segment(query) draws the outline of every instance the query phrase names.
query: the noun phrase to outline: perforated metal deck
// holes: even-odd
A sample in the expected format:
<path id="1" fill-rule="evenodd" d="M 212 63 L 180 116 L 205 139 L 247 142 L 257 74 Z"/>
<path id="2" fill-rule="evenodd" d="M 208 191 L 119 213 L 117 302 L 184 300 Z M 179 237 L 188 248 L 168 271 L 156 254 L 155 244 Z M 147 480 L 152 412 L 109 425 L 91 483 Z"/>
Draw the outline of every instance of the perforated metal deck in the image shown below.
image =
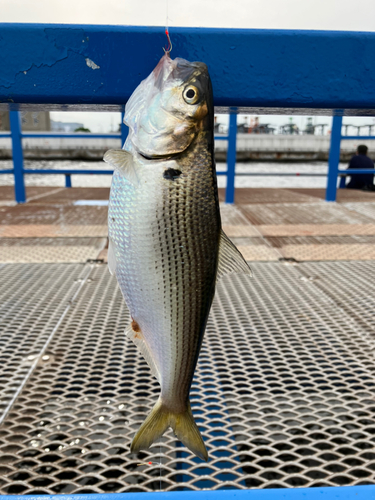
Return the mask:
<path id="1" fill-rule="evenodd" d="M 181 447 L 170 432 L 148 452 L 135 457 L 129 454 L 129 442 L 158 395 L 158 383 L 151 377 L 148 367 L 133 345 L 124 339 L 124 330 L 129 320 L 128 312 L 115 281 L 103 264 L 12 264 L 0 265 L 1 330 L 0 343 L 0 374 L 3 385 L 1 405 L 3 423 L 0 429 L 0 490 L 2 494 L 74 493 L 241 488 L 271 488 L 375 484 L 374 314 L 375 298 L 375 262 L 334 262 L 287 265 L 280 262 L 252 263 L 255 277 L 233 276 L 225 278 L 219 285 L 210 317 L 191 395 L 193 409 L 208 448 L 210 460 L 206 465 Z"/>

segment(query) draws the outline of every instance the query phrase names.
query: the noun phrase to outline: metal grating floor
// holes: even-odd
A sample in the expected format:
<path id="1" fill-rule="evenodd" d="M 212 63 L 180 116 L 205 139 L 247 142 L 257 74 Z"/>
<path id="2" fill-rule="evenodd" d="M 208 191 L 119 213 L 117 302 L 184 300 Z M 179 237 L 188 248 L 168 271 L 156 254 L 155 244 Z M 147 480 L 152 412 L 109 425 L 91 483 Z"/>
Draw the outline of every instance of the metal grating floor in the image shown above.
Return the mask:
<path id="1" fill-rule="evenodd" d="M 100 253 L 106 245 L 107 239 L 103 238 L 31 238 L 0 238 L 0 263 L 34 263 L 38 262 L 45 263 L 62 263 L 66 262 L 73 263 L 80 263 L 97 259 Z"/>
<path id="2" fill-rule="evenodd" d="M 232 276 L 225 278 L 218 287 L 192 390 L 192 406 L 208 448 L 210 460 L 206 465 L 181 448 L 170 431 L 150 452 L 134 457 L 129 454 L 129 442 L 158 395 L 158 384 L 151 377 L 147 366 L 132 344 L 125 340 L 123 332 L 130 318 L 116 283 L 104 265 L 14 264 L 0 265 L 0 292 L 3 322 L 0 339 L 1 377 L 7 384 L 2 400 L 3 423 L 0 429 L 0 493 L 5 494 L 73 493 L 240 488 L 270 488 L 375 484 L 374 314 L 375 262 L 337 262 L 288 265 L 278 262 L 252 263 L 255 277 Z"/>
<path id="3" fill-rule="evenodd" d="M 347 203 L 346 202 L 345 207 L 352 211 L 357 212 L 366 216 L 370 218 L 375 219 L 375 203 Z"/>
<path id="4" fill-rule="evenodd" d="M 371 224 L 375 221 L 369 216 L 342 205 L 319 203 L 303 203 L 263 204 L 255 205 L 247 204 L 241 205 L 241 209 L 252 224 L 258 225 L 293 224 L 291 225 L 302 224 Z"/>

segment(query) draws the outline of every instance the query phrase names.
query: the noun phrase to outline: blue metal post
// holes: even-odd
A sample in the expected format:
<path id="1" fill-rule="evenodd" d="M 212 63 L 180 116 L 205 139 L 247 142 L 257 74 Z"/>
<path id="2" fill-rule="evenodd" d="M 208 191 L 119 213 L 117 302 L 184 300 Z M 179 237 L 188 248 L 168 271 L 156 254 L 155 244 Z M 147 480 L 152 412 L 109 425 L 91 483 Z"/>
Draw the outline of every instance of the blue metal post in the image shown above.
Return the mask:
<path id="1" fill-rule="evenodd" d="M 14 178 L 15 198 L 17 203 L 23 203 L 26 201 L 26 197 L 24 181 L 23 164 L 23 156 L 21 134 L 20 113 L 17 111 L 10 111 L 10 124 L 12 143 L 12 149 Z"/>
<path id="2" fill-rule="evenodd" d="M 121 146 L 122 148 L 126 140 L 128 133 L 128 128 L 124 123 L 124 118 L 125 114 L 123 111 L 121 114 Z"/>
<path id="3" fill-rule="evenodd" d="M 65 177 L 65 187 L 67 188 L 71 188 L 72 186 L 71 180 L 71 176 L 70 174 L 66 174 Z"/>
<path id="4" fill-rule="evenodd" d="M 345 188 L 346 184 L 346 178 L 345 176 L 341 176 L 340 179 L 339 187 L 340 189 Z"/>
<path id="5" fill-rule="evenodd" d="M 331 140 L 328 164 L 328 172 L 326 194 L 326 201 L 332 202 L 336 201 L 337 179 L 339 166 L 340 154 L 341 131 L 342 125 L 342 116 L 334 116 L 332 122 Z"/>
<path id="6" fill-rule="evenodd" d="M 236 154 L 236 147 L 237 125 L 237 109 L 232 107 L 230 111 L 229 122 L 228 144 L 227 155 L 227 185 L 226 189 L 225 202 L 229 204 L 234 204 L 235 188 L 235 176 Z"/>

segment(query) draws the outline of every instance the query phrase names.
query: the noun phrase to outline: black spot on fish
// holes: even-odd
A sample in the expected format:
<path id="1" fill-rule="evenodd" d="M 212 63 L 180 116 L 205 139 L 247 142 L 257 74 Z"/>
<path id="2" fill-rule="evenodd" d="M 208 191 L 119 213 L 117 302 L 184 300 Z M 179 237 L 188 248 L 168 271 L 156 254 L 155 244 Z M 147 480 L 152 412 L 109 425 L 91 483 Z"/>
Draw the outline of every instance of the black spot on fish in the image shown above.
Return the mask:
<path id="1" fill-rule="evenodd" d="M 182 172 L 179 170 L 177 170 L 170 168 L 166 170 L 165 170 L 163 174 L 163 177 L 168 180 L 175 181 L 173 180 L 178 179 Z"/>

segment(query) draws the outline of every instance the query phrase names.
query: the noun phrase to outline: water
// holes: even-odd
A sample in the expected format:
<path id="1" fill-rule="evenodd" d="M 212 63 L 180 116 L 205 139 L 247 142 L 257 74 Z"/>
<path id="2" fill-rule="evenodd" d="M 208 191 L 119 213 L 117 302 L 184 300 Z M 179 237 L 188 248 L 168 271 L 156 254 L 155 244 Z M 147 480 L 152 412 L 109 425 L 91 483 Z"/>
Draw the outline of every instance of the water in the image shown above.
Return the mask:
<path id="1" fill-rule="evenodd" d="M 258 187 L 281 188 L 322 188 L 326 187 L 327 162 L 281 163 L 275 162 L 252 162 L 248 163 L 237 163 L 235 172 L 256 172 L 273 173 L 273 176 L 266 176 L 236 177 L 235 187 Z M 35 161 L 25 160 L 25 168 L 44 169 L 77 169 L 98 170 L 109 169 L 106 163 L 99 161 L 94 162 L 65 160 L 49 161 Z M 111 182 L 111 175 L 72 175 L 72 187 L 109 187 Z M 29 186 L 65 186 L 65 175 L 47 175 L 27 174 L 25 184 Z M 321 177 L 285 177 L 276 175 L 281 172 L 300 173 L 320 173 L 325 175 Z M 13 185 L 13 175 L 9 174 L 0 175 L 0 185 Z M 12 168 L 12 160 L 0 160 L 0 170 Z M 218 187 L 226 187 L 226 176 L 218 176 Z M 226 163 L 217 163 L 217 171 L 226 171 Z M 340 168 L 346 168 L 347 164 L 340 164 Z"/>

